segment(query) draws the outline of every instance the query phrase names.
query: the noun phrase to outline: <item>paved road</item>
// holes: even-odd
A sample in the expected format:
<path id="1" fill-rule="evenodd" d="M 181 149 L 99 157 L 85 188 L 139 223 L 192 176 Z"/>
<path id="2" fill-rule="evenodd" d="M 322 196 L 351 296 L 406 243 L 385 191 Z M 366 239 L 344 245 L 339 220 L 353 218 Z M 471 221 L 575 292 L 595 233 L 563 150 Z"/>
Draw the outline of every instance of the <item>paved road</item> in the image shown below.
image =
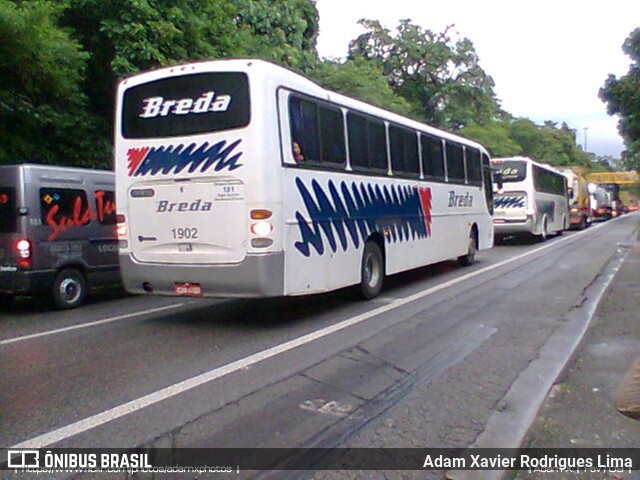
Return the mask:
<path id="1" fill-rule="evenodd" d="M 0 311 L 0 406 L 0 445 L 92 447 L 173 446 L 219 447 L 346 446 L 464 447 L 474 442 L 495 410 L 510 408 L 501 402 L 515 380 L 532 363 L 570 310 L 579 308 L 592 283 L 637 227 L 637 214 L 598 225 L 582 232 L 570 232 L 544 243 L 512 242 L 482 253 L 478 264 L 463 269 L 450 262 L 391 278 L 380 298 L 370 302 L 355 301 L 350 290 L 312 297 L 253 301 L 176 299 L 155 297 L 106 298 L 70 312 L 49 311 L 45 302 L 21 302 L 11 311 Z"/>

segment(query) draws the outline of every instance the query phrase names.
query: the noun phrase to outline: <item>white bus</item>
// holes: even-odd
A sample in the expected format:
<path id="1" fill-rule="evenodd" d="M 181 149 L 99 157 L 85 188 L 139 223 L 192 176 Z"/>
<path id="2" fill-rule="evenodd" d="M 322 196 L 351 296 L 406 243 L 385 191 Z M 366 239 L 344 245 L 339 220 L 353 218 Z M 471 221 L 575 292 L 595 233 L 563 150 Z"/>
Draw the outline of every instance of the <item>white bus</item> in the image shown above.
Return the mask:
<path id="1" fill-rule="evenodd" d="M 191 64 L 144 73 L 121 81 L 118 89 L 115 146 L 121 270 L 126 288 L 131 292 L 167 295 L 253 297 L 311 294 L 358 284 L 364 298 L 374 297 L 381 289 L 384 276 L 452 258 L 469 265 L 478 250 L 493 246 L 491 170 L 488 153 L 481 145 L 325 89 L 306 78 L 267 62 L 255 60 L 225 60 Z"/>
<path id="2" fill-rule="evenodd" d="M 491 160 L 492 167 L 499 172 L 502 182 L 494 201 L 495 208 L 494 219 L 495 234 L 498 239 L 507 235 L 522 234 L 531 234 L 536 236 L 542 241 L 546 240 L 549 234 L 560 234 L 569 227 L 569 201 L 566 176 L 547 165 L 541 164 L 525 157 L 513 157 L 511 158 L 496 158 Z"/>

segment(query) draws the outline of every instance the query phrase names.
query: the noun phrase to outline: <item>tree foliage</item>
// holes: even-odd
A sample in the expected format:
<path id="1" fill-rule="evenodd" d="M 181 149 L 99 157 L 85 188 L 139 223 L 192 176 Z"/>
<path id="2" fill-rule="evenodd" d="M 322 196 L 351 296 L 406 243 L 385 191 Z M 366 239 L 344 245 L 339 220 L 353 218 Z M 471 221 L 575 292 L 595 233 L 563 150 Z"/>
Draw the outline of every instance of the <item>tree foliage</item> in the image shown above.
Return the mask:
<path id="1" fill-rule="evenodd" d="M 626 150 L 623 154 L 626 168 L 640 170 L 640 28 L 636 28 L 623 43 L 623 51 L 631 58 L 632 62 L 628 73 L 619 78 L 610 74 L 599 92 L 601 99 L 607 103 L 607 110 L 610 115 L 618 115 L 620 119 L 618 126 L 621 135 L 625 142 Z"/>
<path id="2" fill-rule="evenodd" d="M 415 115 L 434 125 L 455 130 L 475 122 L 489 121 L 498 113 L 499 109 L 493 90 L 494 84 L 492 78 L 479 66 L 479 59 L 471 41 L 466 38 L 454 39 L 449 27 L 439 34 L 414 24 L 409 20 L 401 20 L 395 35 L 377 21 L 364 19 L 359 22 L 368 30 L 350 43 L 349 58 L 363 58 L 379 64 L 392 89 L 412 105 Z"/>
<path id="3" fill-rule="evenodd" d="M 4 0 L 0 0 L 0 94 L 0 163 L 11 163 L 22 161 L 94 165 L 106 157 L 108 150 L 108 139 L 100 136 L 95 121 L 87 112 L 87 97 L 82 90 L 82 86 L 88 54 L 82 51 L 80 45 L 56 25 L 57 13 L 53 6 L 45 2 L 25 2 L 20 5 Z"/>
<path id="4" fill-rule="evenodd" d="M 380 67 L 375 63 L 359 58 L 342 63 L 335 61 L 328 61 L 321 63 L 313 70 L 308 72 L 314 79 L 327 88 L 403 115 L 411 115 L 411 107 L 407 101 L 395 94 L 387 82 Z"/>
<path id="5" fill-rule="evenodd" d="M 317 60 L 318 13 L 314 0 L 25 0 L 0 0 L 0 163 L 34 161 L 91 166 L 110 166 L 115 87 L 120 78 L 145 70 L 192 61 L 237 57 L 263 58 L 304 73 L 330 89 L 448 130 L 458 130 L 488 146 L 495 156 L 528 155 L 554 164 L 581 163 L 585 156 L 575 144 L 575 133 L 565 125 L 546 124 L 539 126 L 526 119 L 513 119 L 500 110 L 491 77 L 481 68 L 472 41 L 452 33 L 451 27 L 438 34 L 403 19 L 393 33 L 374 20 L 361 20 L 367 31 L 351 42 L 347 61 Z M 627 106 L 632 88 L 611 84 L 616 112 Z M 637 57 L 637 40 L 629 40 L 627 47 Z M 630 132 L 634 132 L 633 121 L 629 120 Z"/>
<path id="6" fill-rule="evenodd" d="M 526 118 L 505 118 L 482 124 L 473 124 L 463 129 L 460 133 L 485 145 L 495 157 L 526 156 L 553 165 L 561 166 L 570 165 L 580 165 L 593 170 L 594 165 L 589 155 L 576 145 L 576 132 L 563 122 L 559 128 L 555 122 L 547 121 L 541 126 Z"/>

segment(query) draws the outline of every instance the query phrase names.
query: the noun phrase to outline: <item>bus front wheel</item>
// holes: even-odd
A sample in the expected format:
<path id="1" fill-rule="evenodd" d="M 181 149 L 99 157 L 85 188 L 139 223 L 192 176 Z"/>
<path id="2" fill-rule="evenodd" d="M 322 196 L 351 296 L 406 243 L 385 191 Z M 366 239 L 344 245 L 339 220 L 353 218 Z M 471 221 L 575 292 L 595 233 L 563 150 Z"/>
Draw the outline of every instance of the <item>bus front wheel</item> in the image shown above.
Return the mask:
<path id="1" fill-rule="evenodd" d="M 373 241 L 369 241 L 365 244 L 361 266 L 361 280 L 359 288 L 361 296 L 365 299 L 371 299 L 377 296 L 380 292 L 382 288 L 384 276 L 384 265 L 382 252 L 378 244 Z"/>

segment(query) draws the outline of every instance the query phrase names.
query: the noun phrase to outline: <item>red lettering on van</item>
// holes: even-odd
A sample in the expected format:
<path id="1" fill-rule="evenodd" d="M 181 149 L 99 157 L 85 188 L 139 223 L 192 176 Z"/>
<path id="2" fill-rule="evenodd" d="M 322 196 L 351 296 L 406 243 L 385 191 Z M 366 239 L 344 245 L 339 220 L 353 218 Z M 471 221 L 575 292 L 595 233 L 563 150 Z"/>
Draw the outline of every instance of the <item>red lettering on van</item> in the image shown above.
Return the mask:
<path id="1" fill-rule="evenodd" d="M 59 210 L 59 205 L 53 205 L 47 212 L 45 216 L 45 224 L 51 227 L 53 231 L 48 237 L 49 242 L 55 240 L 59 235 L 70 227 L 84 225 L 94 218 L 95 218 L 95 215 L 88 206 L 82 211 L 82 197 L 76 197 L 73 205 L 72 216 L 62 216 L 56 221 L 55 217 Z"/>
<path id="2" fill-rule="evenodd" d="M 107 200 L 104 200 L 105 191 L 96 191 L 95 196 L 97 207 L 97 213 L 99 221 L 102 222 L 104 221 L 104 216 L 113 214 L 116 210 L 115 202 Z"/>

